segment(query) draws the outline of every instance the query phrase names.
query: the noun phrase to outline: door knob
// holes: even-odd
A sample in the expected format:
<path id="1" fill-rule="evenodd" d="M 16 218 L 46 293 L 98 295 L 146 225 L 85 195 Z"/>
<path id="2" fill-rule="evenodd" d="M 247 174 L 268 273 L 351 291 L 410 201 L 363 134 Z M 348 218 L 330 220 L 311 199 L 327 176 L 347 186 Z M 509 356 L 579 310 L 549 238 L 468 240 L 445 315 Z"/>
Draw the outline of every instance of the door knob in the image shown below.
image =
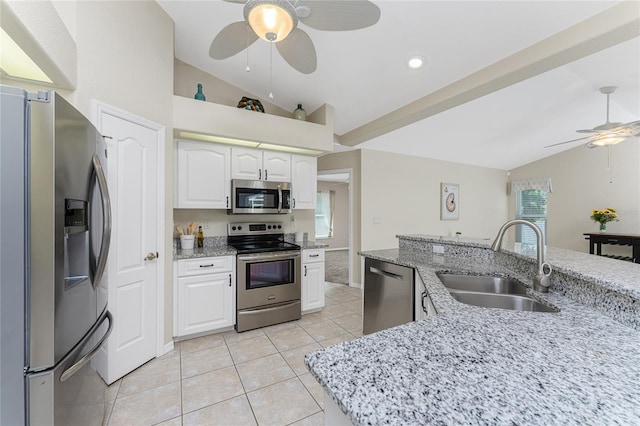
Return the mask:
<path id="1" fill-rule="evenodd" d="M 150 261 L 155 259 L 159 256 L 157 255 L 159 254 L 150 252 L 144 259 L 146 261 Z"/>

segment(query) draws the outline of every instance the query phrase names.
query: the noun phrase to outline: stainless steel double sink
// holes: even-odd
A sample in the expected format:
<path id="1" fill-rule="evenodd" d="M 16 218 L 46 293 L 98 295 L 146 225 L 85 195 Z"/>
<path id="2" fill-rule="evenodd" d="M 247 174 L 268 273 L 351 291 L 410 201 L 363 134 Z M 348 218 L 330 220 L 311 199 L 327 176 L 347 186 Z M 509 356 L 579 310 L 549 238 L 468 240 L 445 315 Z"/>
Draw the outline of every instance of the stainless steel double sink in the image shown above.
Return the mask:
<path id="1" fill-rule="evenodd" d="M 483 276 L 448 273 L 436 273 L 439 278 L 454 299 L 462 303 L 476 306 L 523 311 L 550 312 L 559 312 L 554 308 L 546 305 L 526 295 L 527 287 L 519 281 L 509 277 Z"/>

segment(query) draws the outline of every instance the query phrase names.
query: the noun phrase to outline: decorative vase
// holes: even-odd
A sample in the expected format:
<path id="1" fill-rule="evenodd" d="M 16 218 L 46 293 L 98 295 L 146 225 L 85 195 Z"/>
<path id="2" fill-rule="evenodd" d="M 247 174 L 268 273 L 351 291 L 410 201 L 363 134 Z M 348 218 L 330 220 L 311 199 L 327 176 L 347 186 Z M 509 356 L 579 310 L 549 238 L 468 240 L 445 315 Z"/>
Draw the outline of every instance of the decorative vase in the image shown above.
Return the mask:
<path id="1" fill-rule="evenodd" d="M 298 105 L 297 109 L 293 111 L 292 116 L 295 119 L 306 121 L 306 113 L 304 109 L 302 108 L 302 104 L 298 104 Z"/>
<path id="2" fill-rule="evenodd" d="M 599 229 L 602 233 L 606 232 L 606 223 L 600 223 Z"/>
<path id="3" fill-rule="evenodd" d="M 197 92 L 194 96 L 194 99 L 204 101 L 206 100 L 205 96 L 203 93 L 202 88 L 202 84 L 198 83 L 197 86 Z"/>

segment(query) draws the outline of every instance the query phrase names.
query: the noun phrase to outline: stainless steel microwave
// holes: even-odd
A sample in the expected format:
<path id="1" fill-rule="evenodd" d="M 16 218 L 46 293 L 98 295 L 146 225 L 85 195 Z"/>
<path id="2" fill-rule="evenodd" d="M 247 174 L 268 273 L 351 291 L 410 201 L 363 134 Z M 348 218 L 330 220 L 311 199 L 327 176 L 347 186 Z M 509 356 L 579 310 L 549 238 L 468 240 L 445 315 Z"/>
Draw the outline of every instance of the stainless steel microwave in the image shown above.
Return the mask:
<path id="1" fill-rule="evenodd" d="M 231 214 L 282 214 L 291 213 L 291 184 L 287 182 L 257 181 L 233 179 L 232 182 L 232 205 L 230 211 Z"/>

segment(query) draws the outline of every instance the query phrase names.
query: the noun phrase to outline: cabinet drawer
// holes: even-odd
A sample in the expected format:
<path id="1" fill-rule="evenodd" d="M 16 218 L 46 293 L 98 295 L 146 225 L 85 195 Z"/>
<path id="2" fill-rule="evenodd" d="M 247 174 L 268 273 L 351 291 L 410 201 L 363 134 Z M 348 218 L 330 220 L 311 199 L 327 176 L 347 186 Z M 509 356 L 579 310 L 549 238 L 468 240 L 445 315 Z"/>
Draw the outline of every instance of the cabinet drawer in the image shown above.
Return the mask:
<path id="1" fill-rule="evenodd" d="M 196 259 L 182 260 L 178 260 L 178 276 L 180 277 L 225 272 L 229 272 L 234 269 L 235 257 L 233 256 L 219 256 L 221 257 L 200 258 Z"/>
<path id="2" fill-rule="evenodd" d="M 324 262 L 325 260 L 325 253 L 324 249 L 312 249 L 308 250 L 303 250 L 302 261 L 303 263 Z"/>

